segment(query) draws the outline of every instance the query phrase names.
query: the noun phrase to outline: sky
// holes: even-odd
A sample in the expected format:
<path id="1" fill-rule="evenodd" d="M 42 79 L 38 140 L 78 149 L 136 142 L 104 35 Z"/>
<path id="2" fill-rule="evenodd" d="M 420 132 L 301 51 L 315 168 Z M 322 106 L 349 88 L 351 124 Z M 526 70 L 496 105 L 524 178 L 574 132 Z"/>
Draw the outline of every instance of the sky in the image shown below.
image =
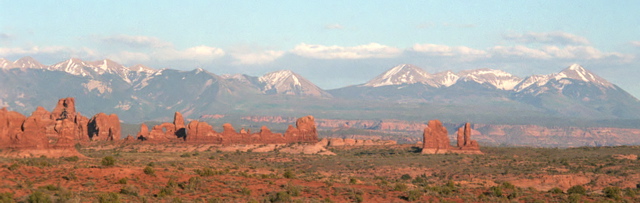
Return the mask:
<path id="1" fill-rule="evenodd" d="M 520 77 L 558 72 L 572 64 L 576 63 L 626 90 L 636 97 L 640 97 L 640 18 L 640 1 L 542 1 L 425 1 L 380 1 L 372 0 L 332 1 L 328 0 L 290 1 L 92 1 L 69 0 L 65 1 L 18 1 L 0 0 L 0 58 L 15 60 L 28 55 L 48 66 L 74 57 L 87 61 L 110 59 L 127 66 L 143 64 L 153 68 L 168 68 L 184 70 L 202 68 L 216 74 L 232 74 L 237 73 L 259 76 L 269 72 L 285 69 L 292 70 L 325 89 L 330 89 L 363 83 L 381 73 L 399 64 L 414 64 L 432 73 L 450 70 L 457 71 L 481 68 L 501 69 Z"/>

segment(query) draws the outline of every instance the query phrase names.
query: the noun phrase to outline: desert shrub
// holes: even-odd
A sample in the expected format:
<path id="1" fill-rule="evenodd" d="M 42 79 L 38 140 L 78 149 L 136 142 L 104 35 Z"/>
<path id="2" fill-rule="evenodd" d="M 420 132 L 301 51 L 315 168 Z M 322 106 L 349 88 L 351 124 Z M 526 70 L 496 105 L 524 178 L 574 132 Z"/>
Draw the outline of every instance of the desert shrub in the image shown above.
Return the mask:
<path id="1" fill-rule="evenodd" d="M 501 197 L 503 196 L 503 192 L 501 188 L 500 187 L 492 186 L 486 194 L 489 196 L 497 197 Z"/>
<path id="2" fill-rule="evenodd" d="M 357 184 L 357 180 L 358 182 L 357 178 L 353 177 L 352 176 L 349 180 L 349 183 L 352 184 Z"/>
<path id="3" fill-rule="evenodd" d="M 202 181 L 201 178 L 196 176 L 197 177 L 191 177 L 188 181 L 187 183 L 179 184 L 177 185 L 182 189 L 188 191 L 195 191 L 200 189 L 202 185 Z"/>
<path id="4" fill-rule="evenodd" d="M 121 188 L 119 193 L 122 194 L 127 195 L 138 196 L 139 189 L 136 187 L 132 185 L 127 185 Z"/>
<path id="5" fill-rule="evenodd" d="M 580 203 L 581 201 L 582 196 L 583 195 L 575 193 L 577 194 L 573 194 L 569 195 L 568 200 L 568 202 L 573 203 Z"/>
<path id="6" fill-rule="evenodd" d="M 408 174 L 404 174 L 399 178 L 403 180 L 409 180 L 413 178 Z"/>
<path id="7" fill-rule="evenodd" d="M 290 170 L 285 170 L 284 174 L 283 172 L 283 177 L 289 179 L 294 179 L 296 176 L 295 172 L 294 172 Z"/>
<path id="8" fill-rule="evenodd" d="M 551 189 L 547 192 L 554 194 L 562 194 L 563 192 L 563 190 L 557 187 L 555 187 Z"/>
<path id="9" fill-rule="evenodd" d="M 405 191 L 409 188 L 408 187 L 406 184 L 402 183 L 396 183 L 393 190 L 396 191 Z"/>
<path id="10" fill-rule="evenodd" d="M 111 192 L 107 193 L 104 193 L 98 196 L 98 202 L 103 203 L 116 203 L 120 202 L 120 197 L 117 193 Z"/>
<path id="11" fill-rule="evenodd" d="M 217 175 L 220 173 L 218 172 L 217 172 L 209 168 L 205 168 L 201 169 L 195 169 L 194 172 L 199 175 L 203 177 L 211 176 L 215 175 Z"/>
<path id="12" fill-rule="evenodd" d="M 38 190 L 29 195 L 27 199 L 27 202 L 32 203 L 51 203 L 52 201 L 50 196 Z"/>
<path id="13" fill-rule="evenodd" d="M 185 153 L 179 156 L 185 158 L 191 157 L 191 154 L 189 153 Z"/>
<path id="14" fill-rule="evenodd" d="M 285 188 L 287 193 L 294 197 L 300 196 L 302 191 L 302 187 L 289 183 Z"/>
<path id="15" fill-rule="evenodd" d="M 423 191 L 418 189 L 414 189 L 416 190 L 411 190 L 406 193 L 406 195 L 405 199 L 408 201 L 415 201 L 420 200 L 423 194 Z"/>
<path id="16" fill-rule="evenodd" d="M 50 191 L 55 191 L 60 190 L 60 187 L 49 184 L 48 185 L 39 187 L 40 189 L 44 189 Z"/>
<path id="17" fill-rule="evenodd" d="M 154 167 L 155 166 L 155 162 L 149 162 L 147 165 L 147 166 Z M 174 163 L 173 165 L 175 165 Z"/>
<path id="18" fill-rule="evenodd" d="M 285 202 L 291 202 L 292 200 L 290 195 L 285 191 L 279 191 L 281 192 L 273 193 L 273 192 L 268 195 L 264 202 L 270 202 L 274 203 Z"/>
<path id="19" fill-rule="evenodd" d="M 423 187 L 428 185 L 428 180 L 427 182 L 426 176 L 422 175 L 420 176 L 418 176 L 414 178 L 412 182 L 414 185 L 421 186 Z"/>
<path id="20" fill-rule="evenodd" d="M 8 167 L 7 168 L 8 170 L 13 171 L 19 168 L 21 166 L 16 163 L 14 163 Z"/>
<path id="21" fill-rule="evenodd" d="M 69 157 L 64 157 L 63 160 L 70 162 L 76 162 L 80 159 L 79 158 L 78 156 L 73 156 Z"/>
<path id="22" fill-rule="evenodd" d="M 605 196 L 609 198 L 616 199 L 616 200 L 621 199 L 621 192 L 622 192 L 620 188 L 616 187 L 607 187 L 602 190 L 604 191 L 602 191 Z"/>
<path id="23" fill-rule="evenodd" d="M 114 157 L 110 156 L 107 156 L 103 158 L 101 162 L 102 166 L 113 166 L 115 165 L 115 161 L 116 161 Z"/>
<path id="24" fill-rule="evenodd" d="M 515 189 L 515 186 L 512 184 L 508 182 L 503 182 L 501 185 L 502 188 L 505 189 Z"/>
<path id="25" fill-rule="evenodd" d="M 15 201 L 13 199 L 13 193 L 7 192 L 3 193 L 0 193 L 0 202 L 3 203 L 14 203 Z"/>
<path id="26" fill-rule="evenodd" d="M 68 180 L 77 180 L 77 177 L 73 171 L 69 172 L 69 174 L 65 176 L 62 176 L 63 179 Z"/>
<path id="27" fill-rule="evenodd" d="M 630 198 L 635 198 L 637 194 L 636 190 L 629 188 L 627 188 L 623 191 L 625 192 L 625 196 L 632 197 Z"/>
<path id="28" fill-rule="evenodd" d="M 128 180 L 129 179 L 125 177 L 120 179 L 115 183 L 120 184 L 127 184 Z"/>
<path id="29" fill-rule="evenodd" d="M 157 195 L 157 196 L 162 198 L 163 197 L 174 195 L 174 189 L 170 187 L 165 187 L 161 189 Z"/>
<path id="30" fill-rule="evenodd" d="M 586 194 L 586 190 L 583 186 L 579 185 L 577 185 L 570 187 L 567 191 L 568 194 L 579 194 L 584 195 Z"/>
<path id="31" fill-rule="evenodd" d="M 155 175 L 155 171 L 152 167 L 148 166 L 146 166 L 143 170 L 144 173 L 148 175 Z"/>
<path id="32" fill-rule="evenodd" d="M 245 187 L 242 187 L 240 191 L 240 194 L 247 196 L 251 195 L 251 190 Z"/>

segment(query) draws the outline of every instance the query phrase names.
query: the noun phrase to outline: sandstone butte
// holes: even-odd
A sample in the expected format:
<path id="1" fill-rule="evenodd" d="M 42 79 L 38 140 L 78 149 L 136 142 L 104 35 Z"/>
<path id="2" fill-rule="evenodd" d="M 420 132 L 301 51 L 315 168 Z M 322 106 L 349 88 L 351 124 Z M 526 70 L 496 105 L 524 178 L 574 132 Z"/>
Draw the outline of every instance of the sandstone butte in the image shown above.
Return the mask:
<path id="1" fill-rule="evenodd" d="M 146 125 L 142 124 L 140 130 L 137 135 L 137 140 L 152 143 L 175 142 L 182 142 L 194 144 L 221 144 L 225 145 L 242 144 L 277 144 L 300 143 L 318 143 L 318 136 L 315 121 L 313 116 L 307 116 L 297 119 L 295 128 L 290 124 L 284 134 L 271 132 L 266 126 L 262 126 L 259 132 L 252 133 L 244 129 L 237 131 L 231 124 L 227 123 L 223 124 L 223 132 L 216 132 L 211 125 L 205 122 L 195 120 L 186 125 L 183 117 L 181 113 L 175 112 L 173 123 L 163 123 L 152 127 L 150 131 Z"/>
<path id="2" fill-rule="evenodd" d="M 0 149 L 10 149 L 8 150 L 2 150 L 2 154 L 7 156 L 24 157 L 45 156 L 50 157 L 73 156 L 82 156 L 74 146 L 78 143 L 84 143 L 94 140 L 116 140 L 120 138 L 120 122 L 117 116 L 113 114 L 108 116 L 104 113 L 100 113 L 94 116 L 91 120 L 77 112 L 75 108 L 75 99 L 70 97 L 59 100 L 52 112 L 49 112 L 42 107 L 37 107 L 35 111 L 28 117 L 14 111 L 8 111 L 6 108 L 0 109 Z"/>
<path id="3" fill-rule="evenodd" d="M 458 129 L 457 134 L 457 144 L 455 147 L 451 145 L 448 137 L 448 133 L 446 128 L 442 125 L 441 121 L 437 120 L 430 120 L 427 127 L 424 129 L 423 138 L 423 145 L 422 154 L 442 154 L 449 153 L 472 154 L 484 154 L 480 151 L 480 147 L 477 141 L 471 139 L 471 128 L 469 123 L 467 123 L 463 126 Z"/>

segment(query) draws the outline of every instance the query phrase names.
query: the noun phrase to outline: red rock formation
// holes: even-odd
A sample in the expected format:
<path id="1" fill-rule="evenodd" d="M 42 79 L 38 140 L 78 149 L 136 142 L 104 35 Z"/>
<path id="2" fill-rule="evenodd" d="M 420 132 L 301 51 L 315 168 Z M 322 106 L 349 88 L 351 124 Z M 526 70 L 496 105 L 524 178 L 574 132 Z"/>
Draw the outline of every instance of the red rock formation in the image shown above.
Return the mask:
<path id="1" fill-rule="evenodd" d="M 457 145 L 460 150 L 478 150 L 478 152 L 480 148 L 479 145 L 476 140 L 471 140 L 470 135 L 471 137 L 471 130 L 470 123 L 466 123 L 464 126 L 459 128 L 457 133 L 458 135 Z"/>
<path id="2" fill-rule="evenodd" d="M 10 156 L 40 156 L 42 155 L 50 157 L 69 156 L 81 156 L 74 147 L 76 143 L 89 141 L 89 119 L 76 112 L 74 98 L 65 98 L 59 100 L 54 110 L 50 113 L 42 107 L 38 107 L 28 118 L 18 113 L 4 109 L 0 109 L 0 148 L 7 148 L 14 149 L 4 154 Z M 107 116 L 103 114 L 94 117 L 93 124 L 100 126 L 98 132 L 108 130 L 107 134 L 112 137 L 117 134 L 116 139 L 119 138 L 120 130 L 120 126 L 119 121 L 116 115 Z M 103 117 L 107 117 L 102 119 L 106 124 L 102 123 L 97 117 Z"/>
<path id="3" fill-rule="evenodd" d="M 190 143 L 222 143 L 222 137 L 218 136 L 217 132 L 213 130 L 213 127 L 205 122 L 191 121 L 187 127 L 186 131 L 187 133 L 186 137 L 186 141 Z"/>
<path id="4" fill-rule="evenodd" d="M 424 129 L 423 138 L 423 145 L 422 154 L 441 154 L 449 152 L 450 148 L 451 148 L 447 130 L 442 124 L 439 120 L 432 120 L 428 122 L 428 127 Z"/>
<path id="5" fill-rule="evenodd" d="M 121 129 L 120 122 L 118 116 L 114 114 L 108 115 L 102 113 L 97 114 L 88 121 L 88 133 L 91 140 L 108 141 L 119 140 L 121 136 Z"/>
<path id="6" fill-rule="evenodd" d="M 75 106 L 75 99 L 72 97 L 67 97 L 69 98 L 60 99 L 57 104 L 57 105 L 51 113 L 51 118 L 54 120 L 58 120 L 65 119 L 71 117 L 71 118 L 75 118 L 76 111 Z"/>
<path id="7" fill-rule="evenodd" d="M 149 137 L 149 129 L 146 124 L 142 123 L 140 127 L 140 129 L 136 136 L 137 139 L 140 140 L 147 140 Z"/>
<path id="8" fill-rule="evenodd" d="M 201 144 L 223 144 L 227 145 L 238 144 L 280 144 L 304 142 L 309 142 L 314 143 L 318 142 L 317 135 L 317 131 L 314 119 L 311 115 L 301 118 L 296 121 L 296 128 L 290 125 L 285 134 L 274 133 L 265 126 L 262 127 L 258 133 L 251 133 L 251 130 L 242 128 L 238 133 L 231 124 L 227 123 L 223 124 L 223 131 L 219 133 L 213 130 L 211 126 L 205 122 L 197 121 L 192 121 L 184 128 L 184 119 L 180 113 L 176 112 L 173 123 L 164 123 L 153 127 L 150 133 L 145 136 L 144 130 L 147 127 L 145 125 L 138 134 L 138 139 L 159 142 L 167 142 L 183 140 L 188 143 Z M 184 140 L 180 134 L 181 128 L 184 133 Z"/>

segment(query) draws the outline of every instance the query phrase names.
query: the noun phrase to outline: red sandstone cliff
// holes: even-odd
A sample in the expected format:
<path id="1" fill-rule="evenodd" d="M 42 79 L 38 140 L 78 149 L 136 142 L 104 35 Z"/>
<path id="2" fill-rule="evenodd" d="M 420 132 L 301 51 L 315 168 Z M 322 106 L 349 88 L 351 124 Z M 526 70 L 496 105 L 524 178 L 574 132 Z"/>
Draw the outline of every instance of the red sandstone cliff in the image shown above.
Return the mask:
<path id="1" fill-rule="evenodd" d="M 13 111 L 8 111 L 4 108 L 0 110 L 0 148 L 11 149 L 2 152 L 6 156 L 46 156 L 50 157 L 69 156 L 81 156 L 74 147 L 75 144 L 89 141 L 89 131 L 101 133 L 106 131 L 111 140 L 120 138 L 120 125 L 119 121 L 115 115 L 107 116 L 105 122 L 97 121 L 107 115 L 103 114 L 94 116 L 93 123 L 100 128 L 89 126 L 89 119 L 83 116 L 75 110 L 75 98 L 65 98 L 59 100 L 55 108 L 51 113 L 40 106 L 28 117 Z"/>
<path id="2" fill-rule="evenodd" d="M 180 113 L 176 112 L 173 123 L 164 123 L 154 126 L 148 136 L 145 131 L 147 126 L 141 126 L 141 130 L 138 134 L 138 140 L 142 140 L 152 142 L 179 142 L 184 141 L 188 143 L 201 144 L 223 144 L 227 145 L 238 144 L 280 144 L 304 142 L 305 143 L 314 143 L 318 142 L 317 133 L 314 116 L 306 116 L 296 120 L 296 127 L 290 126 L 284 134 L 274 133 L 264 125 L 259 132 L 255 133 L 242 129 L 238 132 L 231 124 L 227 123 L 223 124 L 223 131 L 219 133 L 213 130 L 213 127 L 205 122 L 199 121 L 191 121 L 185 128 L 184 119 Z"/>

